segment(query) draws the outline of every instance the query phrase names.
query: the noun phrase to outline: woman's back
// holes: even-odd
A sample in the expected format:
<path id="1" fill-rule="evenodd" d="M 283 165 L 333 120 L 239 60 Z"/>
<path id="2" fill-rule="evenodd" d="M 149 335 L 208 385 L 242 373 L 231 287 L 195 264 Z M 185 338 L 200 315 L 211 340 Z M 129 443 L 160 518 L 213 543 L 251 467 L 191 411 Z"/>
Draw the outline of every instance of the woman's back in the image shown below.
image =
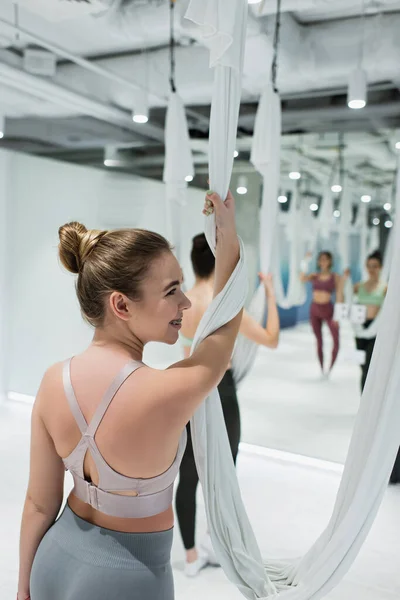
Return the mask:
<path id="1" fill-rule="evenodd" d="M 43 378 L 32 412 L 30 475 L 22 521 L 18 600 L 29 598 L 45 600 L 99 599 L 134 597 L 173 600 L 173 588 L 170 555 L 172 540 L 172 490 L 186 442 L 185 426 L 197 407 L 218 383 L 226 370 L 240 323 L 241 313 L 203 340 L 191 357 L 162 371 L 149 368 L 142 363 L 143 348 L 151 341 L 171 345 L 177 342 L 184 312 L 191 304 L 181 290 L 182 271 L 166 240 L 154 232 L 132 229 L 109 231 L 87 230 L 81 223 L 73 222 L 59 228 L 59 256 L 65 268 L 77 276 L 76 289 L 82 314 L 95 329 L 93 342 L 85 352 L 50 368 Z M 213 201 L 219 214 L 218 229 L 216 294 L 224 288 L 238 261 L 240 249 L 235 227 L 233 199 L 228 198 L 226 205 L 215 195 Z M 63 499 L 65 468 L 73 474 L 74 486 L 62 515 L 58 518 Z"/>
<path id="2" fill-rule="evenodd" d="M 182 335 L 189 340 L 192 340 L 199 324 L 208 307 L 211 303 L 213 298 L 213 290 L 212 283 L 206 281 L 202 281 L 199 283 L 195 284 L 193 288 L 185 294 L 191 302 L 191 309 L 185 316 L 182 326 Z"/>
<path id="3" fill-rule="evenodd" d="M 106 462 L 114 471 L 130 478 L 149 479 L 167 471 L 174 462 L 182 432 L 181 426 L 170 418 L 166 427 L 167 412 L 160 404 L 152 399 L 152 380 L 154 376 L 146 366 L 132 373 L 116 393 L 99 426 L 94 438 L 99 451 Z M 73 358 L 71 362 L 71 381 L 78 405 L 87 423 L 91 421 L 103 397 L 115 377 L 127 363 L 129 357 L 107 349 L 92 346 L 82 354 Z M 47 373 L 46 392 L 42 395 L 41 415 L 60 458 L 67 459 L 80 442 L 82 435 L 67 398 L 63 383 L 63 364 L 57 364 Z M 69 501 L 71 507 L 81 517 L 102 526 L 123 531 L 141 531 L 141 519 L 124 519 L 120 517 L 111 517 L 94 509 L 71 494 Z M 90 449 L 84 459 L 84 478 L 97 486 L 99 482 L 99 473 Z M 166 514 L 155 515 L 154 530 L 172 526 L 172 513 L 169 509 Z M 138 496 L 134 486 L 131 491 L 118 490 L 124 495 Z M 149 520 L 145 519 L 144 527 L 149 527 Z"/>

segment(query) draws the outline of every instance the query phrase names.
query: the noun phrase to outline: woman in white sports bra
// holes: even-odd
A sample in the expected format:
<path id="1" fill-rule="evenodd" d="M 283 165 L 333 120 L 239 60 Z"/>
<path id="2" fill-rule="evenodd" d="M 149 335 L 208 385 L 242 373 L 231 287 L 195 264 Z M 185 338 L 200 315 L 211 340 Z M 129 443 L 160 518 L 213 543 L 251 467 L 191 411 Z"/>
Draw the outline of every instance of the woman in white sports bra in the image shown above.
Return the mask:
<path id="1" fill-rule="evenodd" d="M 148 368 L 142 361 L 144 345 L 152 341 L 175 344 L 178 340 L 183 314 L 191 305 L 181 289 L 182 271 L 167 241 L 156 233 L 141 230 L 93 231 L 74 221 L 60 228 L 59 258 L 66 269 L 77 275 L 76 289 L 82 315 L 95 329 L 92 343 L 81 354 L 49 368 L 43 378 L 32 412 L 30 475 L 21 528 L 18 600 L 173 600 L 174 594 L 170 557 L 173 523 L 172 490 L 186 444 L 186 425 L 198 406 L 220 382 L 228 366 L 242 316 L 242 311 L 230 322 L 205 339 L 191 356 L 163 371 Z M 209 193 L 203 213 L 216 212 L 217 240 L 214 296 L 223 289 L 238 262 L 239 248 L 235 224 L 234 202 L 230 193 L 225 203 L 215 194 Z M 63 512 L 57 519 L 63 502 L 65 470 L 72 472 L 74 486 Z"/>

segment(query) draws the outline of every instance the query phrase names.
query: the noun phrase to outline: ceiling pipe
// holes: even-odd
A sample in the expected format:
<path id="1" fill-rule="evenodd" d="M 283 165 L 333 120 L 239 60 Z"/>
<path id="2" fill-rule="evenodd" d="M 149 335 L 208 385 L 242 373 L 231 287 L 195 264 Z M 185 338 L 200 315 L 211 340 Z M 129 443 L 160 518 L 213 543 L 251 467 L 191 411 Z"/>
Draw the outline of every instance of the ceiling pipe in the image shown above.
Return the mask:
<path id="1" fill-rule="evenodd" d="M 11 29 L 13 33 L 18 32 L 30 41 L 67 60 L 79 66 L 100 76 L 130 89 L 134 92 L 142 90 L 153 96 L 154 96 L 168 104 L 169 96 L 160 94 L 146 88 L 143 84 L 129 80 L 112 71 L 89 60 L 81 57 L 55 44 L 49 42 L 41 37 L 22 27 L 13 24 L 4 19 L 0 18 L 0 24 L 1 24 Z M 209 125 L 209 120 L 203 115 L 199 114 L 191 109 L 187 109 L 186 112 L 189 116 Z"/>
<path id="2" fill-rule="evenodd" d="M 164 139 L 164 133 L 161 127 L 147 126 L 145 130 L 140 126 L 136 125 L 132 120 L 130 112 L 98 102 L 52 82 L 41 79 L 23 71 L 0 62 L 0 80 L 8 86 L 26 93 L 27 92 L 40 99 L 53 102 L 66 108 L 66 113 L 73 110 L 80 114 L 86 114 L 103 121 L 116 124 L 124 128 L 135 132 L 141 135 L 158 141 L 163 143 Z"/>

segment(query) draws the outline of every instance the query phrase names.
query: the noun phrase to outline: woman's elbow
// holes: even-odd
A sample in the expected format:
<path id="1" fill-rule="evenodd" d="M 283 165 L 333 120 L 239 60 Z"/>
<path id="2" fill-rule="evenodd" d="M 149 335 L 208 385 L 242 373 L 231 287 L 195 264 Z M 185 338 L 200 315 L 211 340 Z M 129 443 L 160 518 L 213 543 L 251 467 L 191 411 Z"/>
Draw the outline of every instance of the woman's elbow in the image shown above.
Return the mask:
<path id="1" fill-rule="evenodd" d="M 275 334 L 277 335 L 269 335 L 268 337 L 265 341 L 264 346 L 269 348 L 270 349 L 275 349 L 278 347 L 279 343 L 279 333 Z"/>
<path id="2" fill-rule="evenodd" d="M 278 347 L 279 343 L 279 336 L 277 336 L 273 341 L 270 347 L 272 349 L 276 349 Z"/>

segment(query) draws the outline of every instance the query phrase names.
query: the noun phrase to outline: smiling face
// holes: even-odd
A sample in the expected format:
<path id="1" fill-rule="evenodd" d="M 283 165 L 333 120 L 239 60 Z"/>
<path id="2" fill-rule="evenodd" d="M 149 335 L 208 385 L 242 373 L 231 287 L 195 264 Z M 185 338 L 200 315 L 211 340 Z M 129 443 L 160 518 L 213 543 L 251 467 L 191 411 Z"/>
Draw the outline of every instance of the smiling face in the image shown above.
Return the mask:
<path id="1" fill-rule="evenodd" d="M 146 277 L 141 285 L 141 298 L 138 302 L 128 300 L 129 315 L 128 326 L 132 333 L 145 344 L 149 342 L 161 342 L 173 345 L 178 339 L 184 310 L 190 308 L 191 304 L 189 300 L 184 294 L 181 288 L 183 282 L 182 269 L 172 252 L 165 252 L 153 261 Z"/>

